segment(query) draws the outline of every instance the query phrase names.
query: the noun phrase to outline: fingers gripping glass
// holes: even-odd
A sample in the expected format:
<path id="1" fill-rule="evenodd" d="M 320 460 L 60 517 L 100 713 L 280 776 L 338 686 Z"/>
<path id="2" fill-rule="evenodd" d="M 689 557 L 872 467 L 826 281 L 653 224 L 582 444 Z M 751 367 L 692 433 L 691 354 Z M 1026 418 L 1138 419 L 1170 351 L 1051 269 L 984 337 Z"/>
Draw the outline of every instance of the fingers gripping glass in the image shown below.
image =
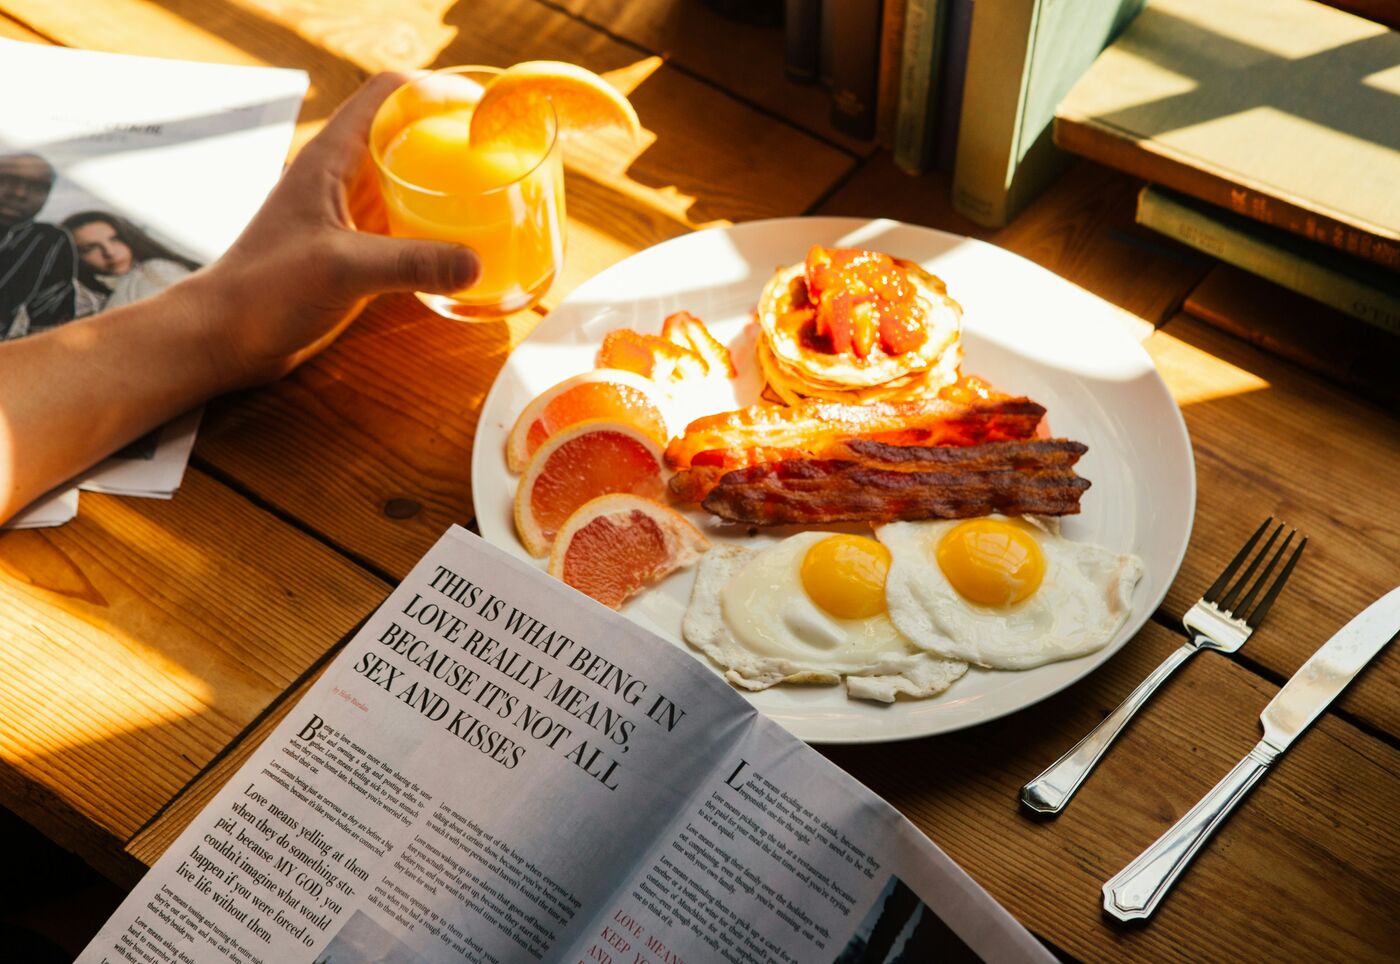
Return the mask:
<path id="1" fill-rule="evenodd" d="M 401 237 L 440 240 L 468 245 L 477 253 L 483 270 L 471 287 L 447 295 L 418 292 L 418 297 L 441 316 L 468 321 L 494 320 L 535 305 L 547 290 L 563 264 L 564 187 L 557 120 L 551 107 L 515 119 L 505 139 L 474 145 L 469 138 L 472 113 L 485 87 L 501 70 L 468 65 L 435 72 L 404 84 L 382 104 L 371 126 L 370 149 L 379 176 L 391 234 Z"/>

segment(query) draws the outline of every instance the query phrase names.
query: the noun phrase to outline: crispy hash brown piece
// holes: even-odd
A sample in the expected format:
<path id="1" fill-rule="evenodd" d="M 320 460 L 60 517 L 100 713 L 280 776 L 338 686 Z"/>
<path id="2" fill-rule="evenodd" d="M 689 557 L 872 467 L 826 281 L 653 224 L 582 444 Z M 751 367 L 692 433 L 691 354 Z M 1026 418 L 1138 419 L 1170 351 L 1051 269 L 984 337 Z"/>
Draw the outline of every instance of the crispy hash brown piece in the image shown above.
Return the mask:
<path id="1" fill-rule="evenodd" d="M 1027 398 L 1000 397 L 959 402 L 931 399 L 851 405 L 831 402 L 807 402 L 789 407 L 764 404 L 696 419 L 679 437 L 672 439 L 666 450 L 667 463 L 677 469 L 688 468 L 702 453 L 721 452 L 720 457 L 708 456 L 701 464 L 721 465 L 731 469 L 758 463 L 822 455 L 833 441 L 855 437 L 907 445 L 969 445 L 1000 440 L 1029 438 L 1046 410 Z"/>
<path id="2" fill-rule="evenodd" d="M 751 466 L 725 473 L 703 499 L 703 508 L 727 520 L 756 525 L 821 524 L 842 521 L 884 522 L 977 517 L 993 513 L 1008 515 L 1062 515 L 1079 513 L 1079 499 L 1091 483 L 1075 474 L 1073 466 L 1088 447 L 1075 441 L 1057 439 L 1004 441 L 965 447 L 922 448 L 912 455 L 890 451 L 898 447 L 856 441 L 852 455 L 861 449 L 874 449 L 857 459 L 792 459 Z"/>

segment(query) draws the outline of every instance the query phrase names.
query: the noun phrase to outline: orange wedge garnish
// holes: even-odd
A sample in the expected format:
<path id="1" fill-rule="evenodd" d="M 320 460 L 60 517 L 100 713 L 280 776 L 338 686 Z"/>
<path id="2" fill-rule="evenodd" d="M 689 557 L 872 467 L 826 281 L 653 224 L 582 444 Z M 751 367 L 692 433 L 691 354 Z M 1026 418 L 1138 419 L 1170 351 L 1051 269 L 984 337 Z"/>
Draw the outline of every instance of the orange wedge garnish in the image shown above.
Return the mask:
<path id="1" fill-rule="evenodd" d="M 589 419 L 564 428 L 541 445 L 530 459 L 516 494 L 514 514 L 517 531 L 528 552 L 536 556 L 545 556 L 561 525 L 583 504 L 604 494 L 627 493 L 660 499 L 666 489 L 661 478 L 661 451 L 657 443 L 632 424 L 604 419 Z"/>
<path id="2" fill-rule="evenodd" d="M 553 435 L 569 426 L 588 419 L 604 418 L 632 424 L 659 444 L 664 444 L 668 438 L 663 402 L 658 396 L 655 383 L 632 372 L 614 368 L 585 372 L 565 380 L 540 394 L 521 412 L 507 440 L 507 464 L 511 472 L 522 473 L 534 452 Z"/>
<path id="3" fill-rule="evenodd" d="M 551 555 L 549 572 L 557 578 L 615 610 L 625 599 L 680 567 L 689 564 L 710 547 L 707 539 L 694 525 L 669 507 L 648 499 L 630 495 L 608 495 L 588 501 L 570 516 L 558 533 Z"/>
<path id="4" fill-rule="evenodd" d="M 556 61 L 530 61 L 512 66 L 491 81 L 472 115 L 470 136 L 473 145 L 510 139 L 512 131 L 532 126 L 552 106 L 562 136 L 568 136 L 610 129 L 624 130 L 635 141 L 641 137 L 641 127 L 635 111 L 623 93 L 597 74 L 577 65 Z"/>

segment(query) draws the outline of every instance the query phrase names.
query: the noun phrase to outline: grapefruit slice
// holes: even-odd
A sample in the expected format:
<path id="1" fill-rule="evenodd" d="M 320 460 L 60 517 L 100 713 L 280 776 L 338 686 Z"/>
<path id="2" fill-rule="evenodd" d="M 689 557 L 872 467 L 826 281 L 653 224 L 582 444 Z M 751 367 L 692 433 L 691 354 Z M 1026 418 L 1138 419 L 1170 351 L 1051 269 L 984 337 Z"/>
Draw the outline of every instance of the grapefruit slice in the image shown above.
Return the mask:
<path id="1" fill-rule="evenodd" d="M 665 404 L 659 397 L 654 383 L 632 372 L 618 369 L 588 371 L 564 380 L 542 393 L 529 403 L 517 419 L 507 441 L 507 465 L 511 472 L 518 474 L 524 471 L 533 453 L 554 434 L 569 426 L 588 419 L 601 418 L 632 424 L 659 444 L 664 444 L 669 437 L 664 412 Z"/>
<path id="2" fill-rule="evenodd" d="M 657 443 L 632 424 L 605 419 L 588 419 L 563 429 L 541 445 L 531 457 L 516 493 L 514 515 L 517 531 L 526 549 L 534 556 L 545 557 L 560 527 L 582 504 L 605 494 L 626 493 L 660 499 L 666 489 L 661 478 L 661 451 Z"/>
<path id="3" fill-rule="evenodd" d="M 610 129 L 622 129 L 635 141 L 641 137 L 641 127 L 635 111 L 624 94 L 599 75 L 578 65 L 556 61 L 531 61 L 514 65 L 495 77 L 487 86 L 471 118 L 470 140 L 474 145 L 509 140 L 513 129 L 531 126 L 548 105 L 553 107 L 561 135 L 568 136 Z"/>
<path id="4" fill-rule="evenodd" d="M 550 574 L 615 610 L 630 596 L 681 567 L 691 563 L 709 548 L 709 541 L 692 523 L 666 505 L 632 495 L 614 494 L 593 499 L 576 510 L 561 527 L 550 557 Z"/>

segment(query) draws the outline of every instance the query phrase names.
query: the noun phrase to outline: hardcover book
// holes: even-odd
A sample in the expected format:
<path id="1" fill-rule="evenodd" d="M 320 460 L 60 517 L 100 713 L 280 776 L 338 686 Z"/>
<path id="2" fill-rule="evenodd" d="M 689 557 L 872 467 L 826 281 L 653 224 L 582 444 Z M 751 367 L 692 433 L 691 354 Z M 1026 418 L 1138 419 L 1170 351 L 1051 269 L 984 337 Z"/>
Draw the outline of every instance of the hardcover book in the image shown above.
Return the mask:
<path id="1" fill-rule="evenodd" d="M 876 101 L 882 24 L 881 5 L 877 0 L 826 0 L 832 10 L 832 123 L 838 130 L 852 137 L 866 139 L 874 137 L 876 121 Z"/>
<path id="2" fill-rule="evenodd" d="M 878 79 L 876 136 L 881 146 L 894 150 L 895 130 L 898 112 L 905 26 L 906 3 L 901 0 L 885 0 L 883 7 L 880 44 Z"/>
<path id="3" fill-rule="evenodd" d="M 1066 160 L 1050 140 L 1056 106 L 1103 49 L 1142 8 L 1142 0 L 997 0 L 973 4 L 966 74 L 954 170 L 953 207 L 976 222 L 992 227 L 1003 225 L 1065 168 Z"/>
<path id="4" fill-rule="evenodd" d="M 1242 216 L 1160 187 L 1147 186 L 1140 192 L 1136 218 L 1137 222 L 1214 257 L 1383 329 L 1400 334 L 1400 275 Z"/>
<path id="5" fill-rule="evenodd" d="M 937 127 L 935 113 L 938 97 L 947 0 L 906 0 L 905 31 L 894 147 L 894 161 L 905 172 L 916 175 L 930 167 L 933 142 Z"/>
<path id="6" fill-rule="evenodd" d="M 1154 0 L 1065 97 L 1056 112 L 1055 142 L 1064 148 L 1256 220 L 1396 270 L 1400 264 L 1400 35 L 1381 25 L 1308 0 Z"/>

